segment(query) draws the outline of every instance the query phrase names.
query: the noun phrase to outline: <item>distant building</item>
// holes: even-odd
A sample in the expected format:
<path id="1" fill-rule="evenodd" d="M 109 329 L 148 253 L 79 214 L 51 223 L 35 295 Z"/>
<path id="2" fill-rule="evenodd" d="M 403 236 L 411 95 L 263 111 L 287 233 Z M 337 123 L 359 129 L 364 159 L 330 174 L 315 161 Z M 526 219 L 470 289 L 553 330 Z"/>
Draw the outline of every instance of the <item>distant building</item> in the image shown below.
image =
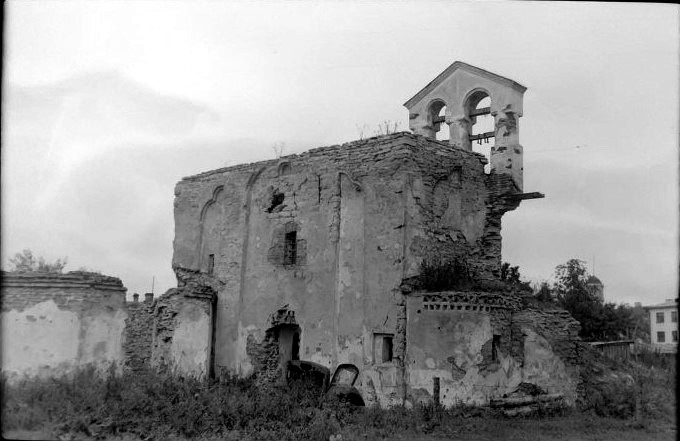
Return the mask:
<path id="1" fill-rule="evenodd" d="M 664 303 L 644 307 L 650 313 L 650 340 L 653 347 L 661 352 L 672 353 L 677 352 L 678 336 L 678 303 L 677 299 L 667 299 Z"/>
<path id="2" fill-rule="evenodd" d="M 586 287 L 589 293 L 596 298 L 601 302 L 604 302 L 604 296 L 603 292 L 604 290 L 604 286 L 600 280 L 600 279 L 593 275 L 587 279 L 586 283 Z"/>
<path id="3" fill-rule="evenodd" d="M 631 348 L 634 344 L 634 340 L 617 340 L 619 341 L 601 342 L 591 342 L 590 345 L 595 348 L 599 350 L 610 358 L 617 360 L 625 360 L 629 358 L 631 353 Z"/>

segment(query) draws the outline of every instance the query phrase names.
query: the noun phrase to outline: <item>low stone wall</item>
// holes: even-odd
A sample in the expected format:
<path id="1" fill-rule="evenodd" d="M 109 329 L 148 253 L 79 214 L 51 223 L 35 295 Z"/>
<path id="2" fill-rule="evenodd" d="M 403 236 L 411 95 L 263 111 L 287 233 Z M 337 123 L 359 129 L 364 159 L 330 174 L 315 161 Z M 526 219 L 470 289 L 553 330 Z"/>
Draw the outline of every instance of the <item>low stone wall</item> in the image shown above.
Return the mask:
<path id="1" fill-rule="evenodd" d="M 80 367 L 93 365 L 100 369 L 106 369 L 114 363 L 121 367 L 125 358 L 122 345 L 127 314 L 125 306 L 126 289 L 118 278 L 85 272 L 71 272 L 66 274 L 36 273 L 2 273 L 2 371 L 11 380 L 24 376 L 49 376 L 67 374 Z"/>

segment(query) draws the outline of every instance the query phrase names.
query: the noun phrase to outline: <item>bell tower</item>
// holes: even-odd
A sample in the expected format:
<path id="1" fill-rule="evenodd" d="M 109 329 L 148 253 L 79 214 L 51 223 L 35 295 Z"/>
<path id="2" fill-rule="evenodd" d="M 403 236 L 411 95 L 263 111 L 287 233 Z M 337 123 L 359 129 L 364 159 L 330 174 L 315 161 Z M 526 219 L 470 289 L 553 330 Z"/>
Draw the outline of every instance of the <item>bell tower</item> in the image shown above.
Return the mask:
<path id="1" fill-rule="evenodd" d="M 495 141 L 490 152 L 490 167 L 491 173 L 510 175 L 519 193 L 523 190 L 523 149 L 519 142 L 519 120 L 523 111 L 523 95 L 527 88 L 514 81 L 457 60 L 403 105 L 409 110 L 409 127 L 414 133 L 434 139 L 443 131 L 448 135 L 449 143 L 457 148 L 472 152 L 472 142 L 487 143 L 492 137 Z M 487 115 L 493 116 L 493 130 L 473 135 L 473 127 L 479 118 Z"/>

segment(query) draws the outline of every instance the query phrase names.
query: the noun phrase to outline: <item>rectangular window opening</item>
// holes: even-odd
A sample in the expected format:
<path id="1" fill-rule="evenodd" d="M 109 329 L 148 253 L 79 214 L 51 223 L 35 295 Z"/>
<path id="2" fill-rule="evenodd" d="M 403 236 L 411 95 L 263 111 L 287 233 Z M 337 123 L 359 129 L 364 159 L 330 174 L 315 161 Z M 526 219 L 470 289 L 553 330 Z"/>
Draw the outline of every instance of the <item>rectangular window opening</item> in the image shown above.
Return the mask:
<path id="1" fill-rule="evenodd" d="M 672 338 L 673 342 L 678 342 L 678 331 L 672 331 Z"/>
<path id="2" fill-rule="evenodd" d="M 657 333 L 657 342 L 660 343 L 665 343 L 665 332 L 661 331 L 660 331 L 658 332 Z"/>
<path id="3" fill-rule="evenodd" d="M 285 234 L 284 255 L 284 265 L 292 265 L 296 264 L 297 256 L 297 231 L 293 231 Z"/>
<path id="4" fill-rule="evenodd" d="M 374 336 L 374 361 L 378 363 L 388 363 L 393 361 L 393 334 L 389 334 L 375 333 Z"/>
<path id="5" fill-rule="evenodd" d="M 215 255 L 213 254 L 209 254 L 208 259 L 208 264 L 207 273 L 210 275 L 212 275 L 214 271 L 214 261 Z"/>
<path id="6" fill-rule="evenodd" d="M 664 312 L 657 312 L 656 315 L 656 323 L 664 323 Z"/>
<path id="7" fill-rule="evenodd" d="M 382 361 L 383 363 L 387 362 L 391 362 L 393 358 L 393 336 L 384 336 L 383 339 Z"/>
<path id="8" fill-rule="evenodd" d="M 677 323 L 678 321 L 678 315 L 677 311 L 671 311 L 671 320 L 673 323 Z"/>

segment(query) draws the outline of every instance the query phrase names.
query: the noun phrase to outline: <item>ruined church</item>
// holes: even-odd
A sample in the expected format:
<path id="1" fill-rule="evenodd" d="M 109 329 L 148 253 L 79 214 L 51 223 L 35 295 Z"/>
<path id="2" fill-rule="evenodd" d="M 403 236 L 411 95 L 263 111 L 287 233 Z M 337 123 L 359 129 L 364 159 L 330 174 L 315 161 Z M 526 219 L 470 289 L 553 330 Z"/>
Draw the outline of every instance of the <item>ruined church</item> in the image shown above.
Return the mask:
<path id="1" fill-rule="evenodd" d="M 175 187 L 175 231 L 173 265 L 180 288 L 209 287 L 216 295 L 203 324 L 205 371 L 225 370 L 243 376 L 255 373 L 280 375 L 289 360 L 309 360 L 330 368 L 346 362 L 357 366 L 360 373 L 357 385 L 366 401 L 385 405 L 434 400 L 446 405 L 461 403 L 482 404 L 515 388 L 522 382 L 533 383 L 548 391 L 574 398 L 577 370 L 573 362 L 577 324 L 567 315 L 523 308 L 520 295 L 501 281 L 501 217 L 525 200 L 544 195 L 523 192 L 523 148 L 519 142 L 519 119 L 523 114 L 524 85 L 462 62 L 455 62 L 406 102 L 411 132 L 394 133 L 265 161 L 219 169 L 184 178 Z M 477 119 L 489 115 L 494 119 L 493 131 L 474 134 Z M 487 142 L 494 139 L 489 158 L 472 150 L 472 142 Z M 448 131 L 448 142 L 435 139 L 439 131 Z"/>
<path id="2" fill-rule="evenodd" d="M 179 285 L 158 298 L 126 303 L 124 287 L 118 279 L 87 273 L 43 276 L 15 275 L 3 277 L 3 334 L 10 337 L 3 353 L 3 371 L 19 373 L 57 373 L 87 364 L 121 364 L 132 370 L 150 366 L 193 376 L 250 375 L 273 381 L 284 378 L 291 361 L 307 362 L 331 369 L 351 364 L 358 373 L 355 386 L 366 404 L 392 405 L 425 402 L 484 405 L 528 382 L 548 394 L 559 394 L 569 404 L 575 401 L 579 379 L 579 325 L 566 311 L 533 309 L 518 286 L 504 282 L 501 273 L 501 226 L 504 213 L 518 208 L 522 200 L 544 197 L 540 193 L 523 191 L 523 149 L 519 141 L 519 119 L 523 113 L 524 85 L 462 62 L 455 62 L 406 102 L 410 132 L 392 133 L 260 162 L 223 168 L 184 178 L 175 186 L 175 233 L 172 265 Z M 490 146 L 489 157 L 472 150 L 473 142 Z M 480 131 L 480 121 L 486 119 L 491 130 Z M 32 335 L 32 345 L 19 344 Z"/>

